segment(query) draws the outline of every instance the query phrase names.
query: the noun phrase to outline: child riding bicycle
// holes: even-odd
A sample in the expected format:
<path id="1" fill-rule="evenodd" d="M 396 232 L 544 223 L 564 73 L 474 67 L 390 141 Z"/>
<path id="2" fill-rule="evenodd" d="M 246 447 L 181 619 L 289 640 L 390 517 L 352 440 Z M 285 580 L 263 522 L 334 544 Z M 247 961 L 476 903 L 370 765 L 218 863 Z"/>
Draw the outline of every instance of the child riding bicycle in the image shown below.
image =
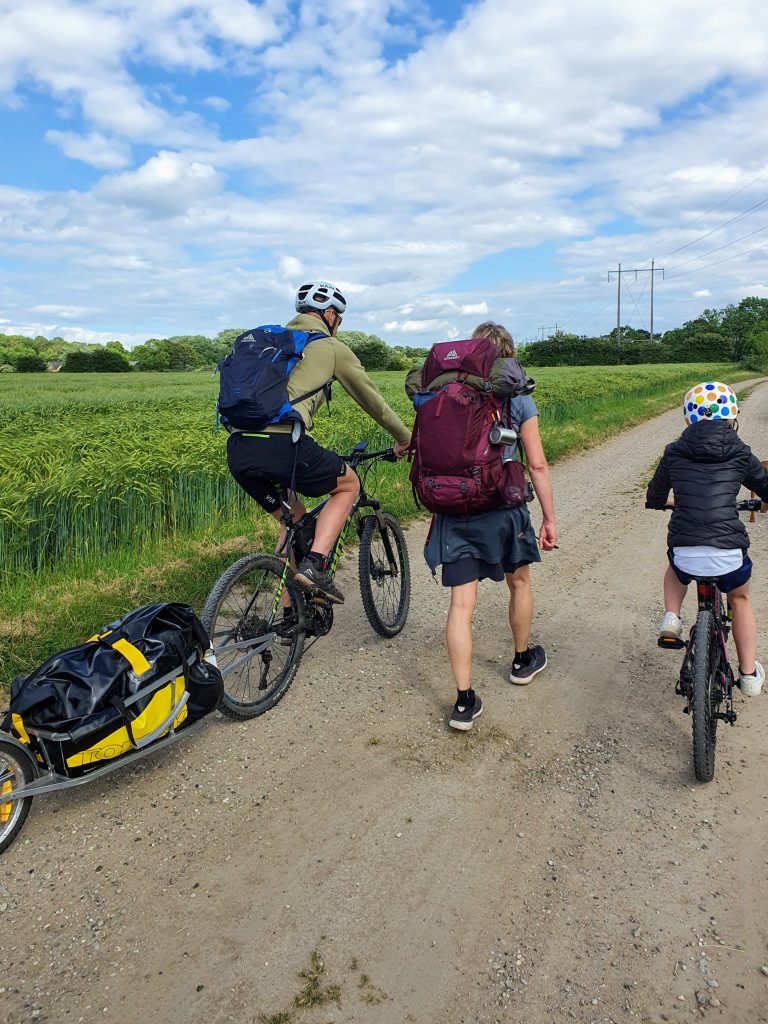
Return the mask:
<path id="1" fill-rule="evenodd" d="M 683 630 L 679 613 L 690 582 L 695 578 L 715 578 L 720 592 L 725 593 L 733 615 L 732 630 L 738 658 L 741 691 L 749 697 L 760 693 L 766 674 L 756 658 L 757 625 L 748 589 L 753 564 L 747 553 L 750 541 L 736 510 L 737 493 L 744 484 L 760 496 L 764 513 L 768 508 L 768 472 L 738 435 L 738 402 L 731 388 L 719 382 L 705 382 L 689 389 L 682 406 L 687 426 L 680 438 L 667 446 L 647 489 L 646 508 L 659 509 L 669 507 L 667 500 L 671 488 L 675 496 L 668 532 L 668 564 L 663 585 L 665 612 L 659 628 L 660 638 L 679 639 Z"/>

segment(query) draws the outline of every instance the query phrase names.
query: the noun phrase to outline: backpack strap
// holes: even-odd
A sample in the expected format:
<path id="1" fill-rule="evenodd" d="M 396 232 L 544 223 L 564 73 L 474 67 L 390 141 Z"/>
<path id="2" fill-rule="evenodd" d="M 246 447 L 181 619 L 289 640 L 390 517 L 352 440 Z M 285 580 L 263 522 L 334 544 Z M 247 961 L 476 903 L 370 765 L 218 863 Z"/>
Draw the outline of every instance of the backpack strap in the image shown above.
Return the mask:
<path id="1" fill-rule="evenodd" d="M 308 391 L 294 399 L 289 401 L 292 406 L 296 405 L 320 391 L 324 391 L 326 402 L 330 410 L 331 392 L 333 379 L 320 386 Z M 307 346 L 311 341 L 328 336 L 320 332 L 310 335 L 307 341 Z"/>

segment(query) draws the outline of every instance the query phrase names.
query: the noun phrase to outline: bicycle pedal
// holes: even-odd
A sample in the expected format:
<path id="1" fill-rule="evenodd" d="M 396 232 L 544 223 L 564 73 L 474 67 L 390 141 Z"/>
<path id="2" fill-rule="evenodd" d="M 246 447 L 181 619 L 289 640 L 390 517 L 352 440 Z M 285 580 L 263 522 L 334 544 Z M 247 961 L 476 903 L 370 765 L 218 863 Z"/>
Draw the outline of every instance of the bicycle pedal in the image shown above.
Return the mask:
<path id="1" fill-rule="evenodd" d="M 657 645 L 662 648 L 679 650 L 686 647 L 686 643 L 682 639 L 676 638 L 667 638 L 659 637 L 657 640 Z"/>

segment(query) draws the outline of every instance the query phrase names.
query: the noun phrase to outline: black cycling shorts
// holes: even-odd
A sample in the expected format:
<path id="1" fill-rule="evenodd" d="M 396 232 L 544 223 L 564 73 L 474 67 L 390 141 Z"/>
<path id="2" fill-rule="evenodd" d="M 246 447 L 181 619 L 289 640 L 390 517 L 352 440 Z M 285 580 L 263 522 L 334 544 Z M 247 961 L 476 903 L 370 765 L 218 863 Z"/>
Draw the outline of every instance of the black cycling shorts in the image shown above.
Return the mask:
<path id="1" fill-rule="evenodd" d="M 256 435 L 232 433 L 227 441 L 227 456 L 230 472 L 238 484 L 270 514 L 278 509 L 280 501 L 275 482 L 289 489 L 296 457 L 295 487 L 297 492 L 312 497 L 320 497 L 336 489 L 338 478 L 346 474 L 346 464 L 337 454 L 318 445 L 311 436 L 306 434 L 297 442 L 298 453 L 289 433 L 275 433 Z"/>

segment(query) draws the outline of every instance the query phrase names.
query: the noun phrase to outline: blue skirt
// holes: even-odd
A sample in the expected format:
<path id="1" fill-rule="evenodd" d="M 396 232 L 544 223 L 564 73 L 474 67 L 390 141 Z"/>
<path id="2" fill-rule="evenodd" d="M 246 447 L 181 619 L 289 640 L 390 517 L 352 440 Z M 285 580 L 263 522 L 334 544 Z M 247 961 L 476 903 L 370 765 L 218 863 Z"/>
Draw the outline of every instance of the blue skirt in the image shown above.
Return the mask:
<path id="1" fill-rule="evenodd" d="M 438 565 L 442 565 L 442 581 L 444 586 L 451 587 L 486 578 L 501 581 L 506 573 L 514 572 L 521 566 L 542 561 L 527 506 L 516 508 L 504 508 L 472 516 L 434 515 L 424 551 L 425 560 L 434 574 Z"/>

